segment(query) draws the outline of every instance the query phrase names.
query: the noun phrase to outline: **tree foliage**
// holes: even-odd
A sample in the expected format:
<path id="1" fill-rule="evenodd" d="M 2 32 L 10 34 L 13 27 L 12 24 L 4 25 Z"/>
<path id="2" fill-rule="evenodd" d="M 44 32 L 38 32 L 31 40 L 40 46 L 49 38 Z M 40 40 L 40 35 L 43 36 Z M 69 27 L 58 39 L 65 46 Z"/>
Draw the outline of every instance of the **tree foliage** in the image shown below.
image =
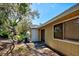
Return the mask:
<path id="1" fill-rule="evenodd" d="M 31 4 L 25 3 L 14 3 L 16 4 L 10 3 L 11 4 L 5 3 L 6 4 L 1 3 L 0 6 L 0 29 L 1 27 L 0 32 L 1 30 L 0 35 L 3 35 L 4 37 L 4 33 L 7 35 L 8 35 L 8 39 L 9 38 L 13 41 L 11 47 L 10 45 L 10 49 L 4 54 L 6 55 L 10 54 L 10 52 L 11 54 L 15 46 L 15 38 L 16 36 L 20 38 L 21 39 L 23 39 L 25 34 L 29 29 L 30 31 L 30 27 L 32 23 L 31 22 L 33 18 L 34 20 L 34 18 L 39 16 L 39 13 L 37 11 L 33 10 L 32 10 L 30 6 L 31 6 Z M 5 33 L 10 33 L 8 34 Z"/>
<path id="2" fill-rule="evenodd" d="M 5 3 L 7 4 L 0 4 L 5 7 L 1 7 L 0 10 L 0 24 L 2 24 L 2 26 L 3 26 L 7 29 L 12 33 L 13 30 L 14 34 L 16 34 L 22 32 L 27 32 L 30 28 L 31 23 L 32 25 L 31 20 L 34 19 L 35 17 L 39 17 L 37 16 L 39 15 L 37 11 L 33 10 L 35 11 L 32 10 L 30 6 L 31 6 L 31 4 L 23 3 L 19 3 L 11 4 L 13 3 L 9 4 Z"/>

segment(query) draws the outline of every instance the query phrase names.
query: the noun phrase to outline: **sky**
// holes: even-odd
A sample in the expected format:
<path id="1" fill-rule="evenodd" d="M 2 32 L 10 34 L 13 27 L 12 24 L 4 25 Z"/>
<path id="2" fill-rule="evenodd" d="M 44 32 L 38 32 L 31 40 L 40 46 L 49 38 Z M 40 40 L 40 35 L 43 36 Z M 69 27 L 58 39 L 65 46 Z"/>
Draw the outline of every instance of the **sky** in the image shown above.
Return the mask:
<path id="1" fill-rule="evenodd" d="M 55 17 L 63 12 L 76 4 L 72 3 L 33 3 L 32 6 L 33 11 L 34 10 L 38 10 L 39 16 L 39 18 L 34 18 L 36 19 L 32 20 L 32 22 L 34 25 L 38 25 L 42 24 Z"/>

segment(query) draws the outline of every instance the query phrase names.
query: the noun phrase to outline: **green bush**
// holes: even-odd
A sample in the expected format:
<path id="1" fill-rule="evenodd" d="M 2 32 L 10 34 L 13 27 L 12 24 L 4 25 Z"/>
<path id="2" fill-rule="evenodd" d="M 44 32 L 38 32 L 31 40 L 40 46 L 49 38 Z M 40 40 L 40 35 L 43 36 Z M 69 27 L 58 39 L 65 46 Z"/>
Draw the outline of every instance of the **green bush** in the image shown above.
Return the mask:
<path id="1" fill-rule="evenodd" d="M 14 37 L 19 41 L 23 41 L 25 37 L 25 35 L 21 34 L 17 35 Z"/>
<path id="2" fill-rule="evenodd" d="M 0 30 L 0 36 L 4 38 L 8 38 L 9 34 L 10 33 L 6 30 L 2 30 L 1 32 Z"/>

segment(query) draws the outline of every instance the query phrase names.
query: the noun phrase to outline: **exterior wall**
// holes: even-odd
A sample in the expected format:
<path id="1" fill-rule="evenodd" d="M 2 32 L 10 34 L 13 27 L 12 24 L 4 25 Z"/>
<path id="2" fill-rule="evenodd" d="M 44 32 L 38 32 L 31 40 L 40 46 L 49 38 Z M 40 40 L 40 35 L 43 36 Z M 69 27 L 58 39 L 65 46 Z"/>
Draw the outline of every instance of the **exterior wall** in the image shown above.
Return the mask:
<path id="1" fill-rule="evenodd" d="M 45 43 L 51 47 L 52 48 L 66 55 L 79 55 L 79 43 L 65 40 L 55 39 L 54 36 L 54 30 L 53 32 L 54 27 L 53 29 L 54 25 L 64 22 L 71 20 L 68 18 L 71 18 L 79 15 L 79 10 L 76 11 L 63 17 L 58 19 L 55 21 L 40 28 L 39 27 L 39 39 L 41 36 L 40 37 L 41 33 L 40 35 L 41 32 L 40 31 L 43 29 L 45 29 Z M 41 39 L 40 38 L 40 40 L 41 40 Z"/>
<path id="2" fill-rule="evenodd" d="M 32 37 L 32 39 L 31 37 L 32 41 L 38 41 L 38 29 L 34 28 L 32 30 L 32 35 L 31 33 Z"/>

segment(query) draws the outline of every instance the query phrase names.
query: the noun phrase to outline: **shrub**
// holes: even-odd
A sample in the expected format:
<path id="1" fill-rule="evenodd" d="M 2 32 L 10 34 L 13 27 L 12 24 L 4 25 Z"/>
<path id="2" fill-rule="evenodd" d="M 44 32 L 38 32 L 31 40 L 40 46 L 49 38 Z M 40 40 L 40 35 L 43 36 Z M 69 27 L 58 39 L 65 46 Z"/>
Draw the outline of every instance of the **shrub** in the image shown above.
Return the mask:
<path id="1" fill-rule="evenodd" d="M 2 30 L 1 32 L 0 30 L 0 36 L 4 38 L 8 38 L 9 34 L 10 33 L 6 30 Z"/>
<path id="2" fill-rule="evenodd" d="M 15 38 L 18 42 L 19 43 L 20 43 L 24 40 L 25 36 L 26 35 L 20 34 L 18 35 L 16 35 Z"/>

